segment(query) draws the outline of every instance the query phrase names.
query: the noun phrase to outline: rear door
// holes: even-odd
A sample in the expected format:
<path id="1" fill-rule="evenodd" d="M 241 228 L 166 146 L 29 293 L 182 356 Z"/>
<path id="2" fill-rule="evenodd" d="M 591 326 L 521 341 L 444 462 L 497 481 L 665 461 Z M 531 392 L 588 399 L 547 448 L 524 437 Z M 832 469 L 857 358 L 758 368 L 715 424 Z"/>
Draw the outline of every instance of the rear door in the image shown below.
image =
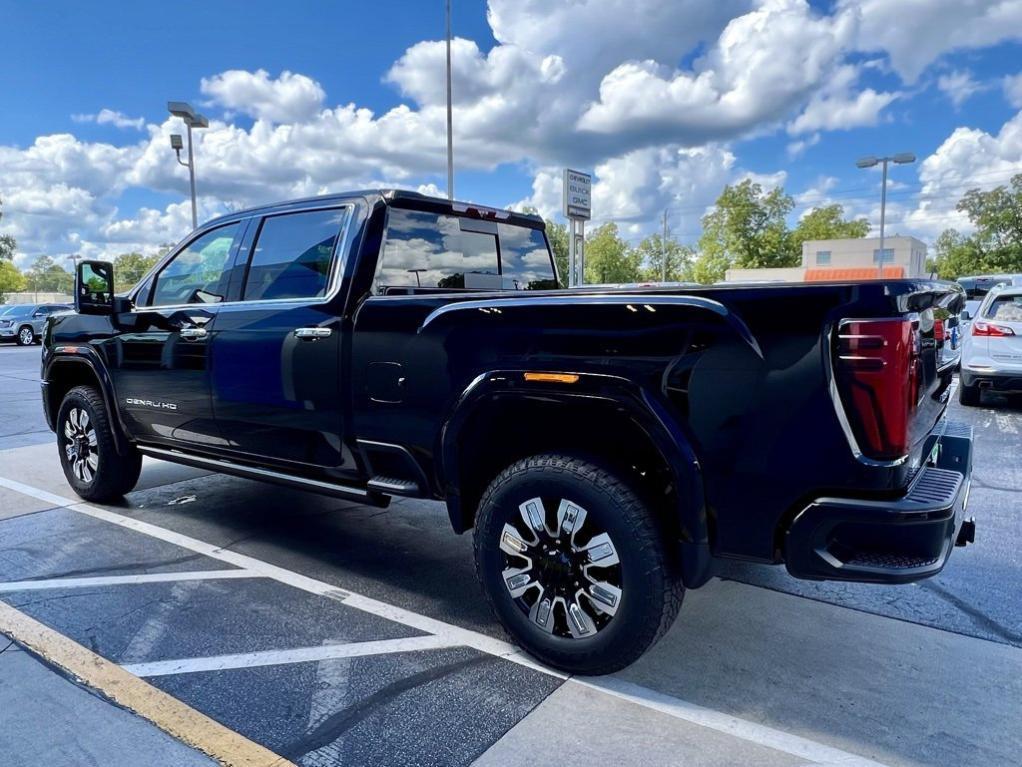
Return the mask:
<path id="1" fill-rule="evenodd" d="M 154 282 L 132 311 L 118 316 L 117 323 L 125 330 L 116 337 L 108 362 L 121 412 L 131 432 L 144 439 L 214 445 L 222 444 L 214 422 L 210 398 L 210 376 L 209 351 L 216 317 L 221 304 L 228 299 L 231 268 L 246 222 L 232 222 L 200 234 L 174 255 L 155 276 Z"/>
<path id="2" fill-rule="evenodd" d="M 343 445 L 342 348 L 340 278 L 342 270 L 345 234 L 353 211 L 351 204 L 269 215 L 254 223 L 243 247 L 249 254 L 240 302 L 221 306 L 213 348 L 213 405 L 217 422 L 229 449 L 264 458 L 326 468 L 354 469 Z"/>

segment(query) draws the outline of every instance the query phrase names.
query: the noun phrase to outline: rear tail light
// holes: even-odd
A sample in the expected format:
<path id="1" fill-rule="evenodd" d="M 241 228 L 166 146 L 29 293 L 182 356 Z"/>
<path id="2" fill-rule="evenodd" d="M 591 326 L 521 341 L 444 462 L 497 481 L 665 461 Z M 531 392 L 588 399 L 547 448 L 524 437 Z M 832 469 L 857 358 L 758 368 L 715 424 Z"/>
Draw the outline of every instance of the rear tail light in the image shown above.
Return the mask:
<path id="1" fill-rule="evenodd" d="M 875 320 L 848 320 L 842 324 L 839 333 L 835 372 L 842 401 L 862 452 L 870 458 L 888 460 L 900 458 L 908 453 L 910 446 L 910 425 L 918 402 L 922 367 L 919 355 L 919 337 L 916 325 L 912 320 L 898 318 Z"/>
<path id="2" fill-rule="evenodd" d="M 998 337 L 1014 336 L 1015 334 L 1012 328 L 982 321 L 977 320 L 972 323 L 971 332 L 973 336 Z"/>
<path id="3" fill-rule="evenodd" d="M 934 324 L 934 338 L 939 344 L 945 340 L 945 330 L 944 321 L 941 319 L 935 319 Z"/>

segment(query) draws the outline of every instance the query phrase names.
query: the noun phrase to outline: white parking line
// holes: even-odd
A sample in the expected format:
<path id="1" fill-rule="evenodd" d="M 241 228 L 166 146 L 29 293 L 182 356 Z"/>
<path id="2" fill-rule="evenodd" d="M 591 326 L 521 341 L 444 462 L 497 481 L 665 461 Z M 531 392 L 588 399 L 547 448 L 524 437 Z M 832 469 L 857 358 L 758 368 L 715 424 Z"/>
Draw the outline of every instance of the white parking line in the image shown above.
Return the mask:
<path id="1" fill-rule="evenodd" d="M 441 636 L 427 635 L 427 636 L 337 644 L 212 656 L 127 664 L 122 667 L 136 676 L 145 677 L 279 665 L 397 653 L 449 648 L 458 645 Z"/>
<path id="2" fill-rule="evenodd" d="M 58 578 L 4 582 L 0 583 L 0 592 L 29 591 L 36 590 L 146 584 L 168 582 L 247 578 L 261 577 L 256 573 L 241 569 L 224 570 L 192 571 L 85 577 Z"/>
<path id="3" fill-rule="evenodd" d="M 0 486 L 40 500 L 127 528 L 231 564 L 309 592 L 334 598 L 347 605 L 433 634 L 448 645 L 464 645 L 562 679 L 568 679 L 567 675 L 537 663 L 509 643 L 360 595 L 349 592 L 326 583 L 245 555 L 225 550 L 194 538 L 113 512 L 69 499 L 1 476 Z M 823 765 L 846 767 L 885 767 L 881 763 L 780 730 L 719 712 L 612 677 L 569 679 L 569 683 L 580 684 L 690 723 L 698 725 Z"/>

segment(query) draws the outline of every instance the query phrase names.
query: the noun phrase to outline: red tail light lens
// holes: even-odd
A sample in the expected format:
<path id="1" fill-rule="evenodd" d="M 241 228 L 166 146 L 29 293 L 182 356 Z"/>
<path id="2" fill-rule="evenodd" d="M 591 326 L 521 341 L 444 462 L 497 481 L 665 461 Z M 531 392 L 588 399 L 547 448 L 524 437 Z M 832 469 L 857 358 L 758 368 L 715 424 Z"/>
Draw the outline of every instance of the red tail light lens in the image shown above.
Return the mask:
<path id="1" fill-rule="evenodd" d="M 934 339 L 938 342 L 943 342 L 945 339 L 945 332 L 944 321 L 941 319 L 935 319 L 934 324 Z"/>
<path id="2" fill-rule="evenodd" d="M 889 460 L 903 457 L 910 449 L 910 423 L 918 402 L 921 373 L 918 332 L 913 321 L 899 318 L 876 320 L 850 320 L 843 323 L 839 331 L 836 372 L 841 397 L 861 450 L 869 457 L 880 460 Z"/>
<path id="3" fill-rule="evenodd" d="M 971 332 L 973 336 L 996 337 L 1014 336 L 1015 334 L 1012 328 L 977 320 L 972 323 Z"/>

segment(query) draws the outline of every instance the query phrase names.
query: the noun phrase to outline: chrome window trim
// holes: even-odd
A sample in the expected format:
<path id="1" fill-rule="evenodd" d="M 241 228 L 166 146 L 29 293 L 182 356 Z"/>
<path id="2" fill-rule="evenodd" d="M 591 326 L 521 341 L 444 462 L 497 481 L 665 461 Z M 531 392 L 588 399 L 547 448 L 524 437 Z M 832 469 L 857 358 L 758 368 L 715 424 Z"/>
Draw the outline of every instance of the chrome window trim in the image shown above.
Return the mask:
<path id="1" fill-rule="evenodd" d="M 338 295 L 343 279 L 343 269 L 347 261 L 346 257 L 338 258 L 338 254 L 346 255 L 350 248 L 353 232 L 352 222 L 359 204 L 358 199 L 290 210 L 284 210 L 272 213 L 249 216 L 224 223 L 224 226 L 242 222 L 285 215 L 325 210 L 344 209 L 347 213 L 334 249 L 330 280 L 327 293 L 323 297 L 233 300 L 224 301 L 210 304 L 192 303 L 173 305 L 133 307 L 131 313 L 170 309 L 193 309 L 199 307 L 228 307 L 267 305 L 275 305 L 300 302 L 304 306 L 325 304 L 334 300 Z M 173 258 L 202 234 L 190 239 L 168 257 Z M 148 274 L 138 281 L 140 286 L 151 276 Z M 221 227 L 214 227 L 201 233 L 203 234 Z"/>

